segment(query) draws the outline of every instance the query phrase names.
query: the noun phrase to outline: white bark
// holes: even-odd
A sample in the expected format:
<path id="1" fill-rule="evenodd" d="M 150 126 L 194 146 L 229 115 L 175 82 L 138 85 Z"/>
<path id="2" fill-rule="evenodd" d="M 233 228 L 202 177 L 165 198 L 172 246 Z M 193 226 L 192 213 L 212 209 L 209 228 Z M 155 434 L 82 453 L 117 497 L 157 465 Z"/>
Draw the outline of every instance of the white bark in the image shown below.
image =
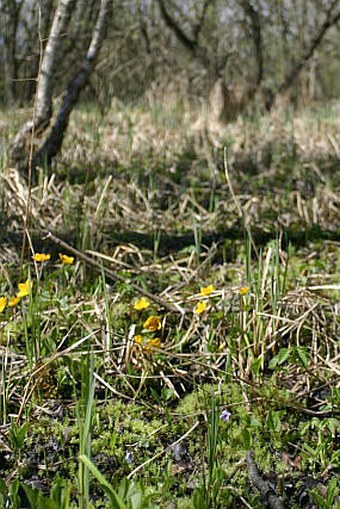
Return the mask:
<path id="1" fill-rule="evenodd" d="M 51 131 L 43 145 L 36 155 L 34 163 L 35 165 L 45 162 L 49 165 L 51 161 L 59 151 L 62 145 L 64 135 L 66 131 L 71 113 L 78 101 L 80 93 L 84 89 L 88 82 L 93 69 L 105 36 L 105 24 L 108 10 L 111 0 L 101 0 L 100 8 L 95 26 L 93 30 L 92 38 L 84 61 L 80 69 L 69 83 L 60 109 Z"/>
<path id="2" fill-rule="evenodd" d="M 37 92 L 37 103 L 36 118 L 40 125 L 48 124 L 52 114 L 52 98 L 54 83 L 54 74 L 60 60 L 61 53 L 60 49 L 70 16 L 72 4 L 74 0 L 59 0 L 57 8 L 55 12 L 50 34 L 48 40 L 44 53 L 41 70 L 39 77 Z"/>
<path id="3" fill-rule="evenodd" d="M 26 122 L 19 131 L 12 142 L 11 149 L 12 157 L 21 159 L 28 140 L 34 126 L 35 132 L 43 131 L 48 127 L 52 114 L 52 99 L 54 84 L 55 84 L 54 75 L 62 54 L 61 49 L 71 12 L 72 6 L 74 0 L 59 0 L 55 13 L 51 29 L 44 52 L 41 67 L 38 78 L 36 97 L 36 104 L 35 121 L 33 127 L 33 119 Z"/>

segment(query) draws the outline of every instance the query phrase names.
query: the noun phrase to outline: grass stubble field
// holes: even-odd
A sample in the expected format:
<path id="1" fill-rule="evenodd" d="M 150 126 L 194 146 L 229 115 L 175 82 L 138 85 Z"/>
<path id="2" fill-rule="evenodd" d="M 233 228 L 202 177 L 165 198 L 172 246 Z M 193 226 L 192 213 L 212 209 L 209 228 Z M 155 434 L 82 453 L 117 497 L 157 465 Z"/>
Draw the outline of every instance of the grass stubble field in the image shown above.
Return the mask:
<path id="1" fill-rule="evenodd" d="M 96 508 L 258 508 L 339 507 L 338 479 L 340 456 L 337 440 L 339 429 L 339 261 L 340 257 L 339 208 L 339 106 L 328 104 L 297 113 L 275 111 L 266 116 L 254 115 L 226 126 L 211 123 L 207 117 L 174 104 L 131 108 L 117 102 L 104 116 L 84 105 L 74 114 L 57 167 L 51 174 L 41 169 L 37 183 L 29 190 L 24 179 L 7 163 L 6 146 L 16 128 L 31 111 L 2 112 L 0 130 L 3 139 L 1 169 L 0 331 L 1 351 L 0 410 L 0 507 L 45 509 Z M 23 228 L 27 227 L 26 250 L 22 251 Z"/>

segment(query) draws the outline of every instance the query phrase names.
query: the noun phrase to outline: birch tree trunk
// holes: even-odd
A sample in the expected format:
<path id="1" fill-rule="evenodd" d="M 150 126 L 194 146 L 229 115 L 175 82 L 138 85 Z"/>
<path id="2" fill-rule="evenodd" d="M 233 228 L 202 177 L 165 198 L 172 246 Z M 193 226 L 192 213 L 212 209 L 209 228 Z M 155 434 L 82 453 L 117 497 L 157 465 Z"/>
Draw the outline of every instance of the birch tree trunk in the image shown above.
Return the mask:
<path id="1" fill-rule="evenodd" d="M 47 138 L 37 153 L 34 160 L 34 166 L 44 163 L 50 165 L 52 160 L 57 154 L 60 151 L 65 133 L 68 127 L 69 119 L 73 109 L 77 103 L 81 92 L 87 84 L 91 75 L 103 41 L 105 36 L 106 19 L 111 0 L 101 0 L 100 7 L 96 23 L 94 28 L 91 41 L 84 61 L 80 69 L 72 79 L 68 85 L 64 98 L 56 119 Z"/>
<path id="2" fill-rule="evenodd" d="M 36 90 L 36 109 L 34 125 L 32 120 L 27 121 L 21 128 L 12 142 L 10 151 L 13 159 L 18 160 L 22 160 L 25 156 L 25 150 L 31 135 L 33 127 L 36 133 L 42 132 L 48 127 L 52 114 L 52 99 L 54 84 L 54 74 L 57 68 L 62 53 L 61 50 L 63 39 L 70 17 L 74 0 L 59 0 L 54 16 L 52 26 L 44 52 Z"/>

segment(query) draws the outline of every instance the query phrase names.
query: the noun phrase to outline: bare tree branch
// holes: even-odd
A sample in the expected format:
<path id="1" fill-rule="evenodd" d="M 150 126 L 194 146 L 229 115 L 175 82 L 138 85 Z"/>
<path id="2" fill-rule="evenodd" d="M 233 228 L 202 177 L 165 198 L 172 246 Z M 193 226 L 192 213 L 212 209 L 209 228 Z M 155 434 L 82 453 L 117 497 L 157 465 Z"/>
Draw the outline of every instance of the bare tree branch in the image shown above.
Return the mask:
<path id="1" fill-rule="evenodd" d="M 205 0 L 199 21 L 194 28 L 193 32 L 194 34 L 194 39 L 197 43 L 199 36 L 204 25 L 204 23 L 208 9 L 209 6 L 215 2 L 215 0 Z"/>
<path id="2" fill-rule="evenodd" d="M 306 66 L 323 40 L 328 30 L 335 25 L 340 19 L 340 11 L 334 12 L 336 8 L 339 4 L 339 0 L 333 0 L 327 11 L 325 20 L 320 27 L 319 31 L 311 41 L 309 46 L 304 53 L 299 61 L 295 65 L 282 83 L 278 88 L 273 97 L 270 107 L 274 105 L 277 97 L 286 92 L 291 87 L 298 77 L 301 72 Z"/>
<path id="3" fill-rule="evenodd" d="M 188 50 L 196 56 L 198 48 L 197 40 L 198 39 L 194 40 L 188 37 L 185 33 L 171 16 L 167 10 L 165 6 L 164 0 L 158 0 L 161 11 L 162 16 L 168 27 L 175 33 L 177 37 Z"/>
<path id="4" fill-rule="evenodd" d="M 258 489 L 261 495 L 263 501 L 265 505 L 271 509 L 284 509 L 284 507 L 282 499 L 276 495 L 274 490 L 270 487 L 269 483 L 262 478 L 259 471 L 254 459 L 252 451 L 248 451 L 246 457 L 247 464 L 248 468 L 248 473 L 249 479 L 254 486 Z"/>

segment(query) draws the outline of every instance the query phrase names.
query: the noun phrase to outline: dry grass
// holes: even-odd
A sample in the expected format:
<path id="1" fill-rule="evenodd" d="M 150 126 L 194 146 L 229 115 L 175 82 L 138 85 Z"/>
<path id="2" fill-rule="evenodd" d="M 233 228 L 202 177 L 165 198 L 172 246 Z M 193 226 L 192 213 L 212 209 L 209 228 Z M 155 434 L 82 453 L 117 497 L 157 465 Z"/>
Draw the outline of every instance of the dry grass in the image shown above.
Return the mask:
<path id="1" fill-rule="evenodd" d="M 301 113 L 285 120 L 280 112 L 250 120 L 241 119 L 229 126 L 211 125 L 208 118 L 200 114 L 160 109 L 145 111 L 118 106 L 104 119 L 92 112 L 77 111 L 74 116 L 56 172 L 48 176 L 41 171 L 38 185 L 31 190 L 31 239 L 36 251 L 58 251 L 58 246 L 44 237 L 49 229 L 80 250 L 73 275 L 68 281 L 48 277 L 49 293 L 54 295 L 48 306 L 38 306 L 40 348 L 47 345 L 39 361 L 34 363 L 18 349 L 10 333 L 2 334 L 1 352 L 7 378 L 6 387 L 12 415 L 20 422 L 30 402 L 42 397 L 41 404 L 35 407 L 34 418 L 56 412 L 51 402 L 59 366 L 79 363 L 89 352 L 90 345 L 98 363 L 93 371 L 97 387 L 112 397 L 136 402 L 152 411 L 154 406 L 143 395 L 149 383 L 171 390 L 176 400 L 206 381 L 221 388 L 225 377 L 240 384 L 248 414 L 261 402 L 264 406 L 272 404 L 272 396 L 263 393 L 263 380 L 275 379 L 279 388 L 286 390 L 286 397 L 277 396 L 277 405 L 299 414 L 323 418 L 334 412 L 329 402 L 331 388 L 339 387 L 339 303 L 339 181 L 334 172 L 339 152 L 337 137 L 340 121 L 334 112 Z M 10 285 L 19 263 L 20 244 L 28 193 L 25 183 L 16 170 L 5 165 L 0 176 L 1 184 L 2 233 L 1 268 L 3 286 Z M 128 285 L 132 280 L 158 297 L 151 308 L 162 317 L 162 346 L 151 354 L 136 347 L 133 338 L 140 325 L 131 305 L 139 290 Z M 207 312 L 198 316 L 193 313 L 194 306 L 202 299 L 198 288 L 213 281 L 215 290 L 209 298 Z M 270 368 L 270 363 L 283 349 L 288 349 L 292 356 L 285 369 Z M 81 253 L 87 253 L 105 280 L 95 276 Z M 226 180 L 223 152 L 224 145 L 228 146 L 230 183 Z M 2 333 L 21 314 L 16 312 L 0 324 Z M 118 283 L 109 287 L 111 269 L 119 274 Z M 74 402 L 64 400 L 60 405 L 73 409 Z M 9 424 L 5 422 L 1 431 L 8 437 Z M 241 296 L 239 289 L 249 285 L 249 292 Z M 62 300 L 67 292 L 67 304 L 51 304 Z M 172 306 L 172 313 L 161 305 L 163 301 Z"/>

